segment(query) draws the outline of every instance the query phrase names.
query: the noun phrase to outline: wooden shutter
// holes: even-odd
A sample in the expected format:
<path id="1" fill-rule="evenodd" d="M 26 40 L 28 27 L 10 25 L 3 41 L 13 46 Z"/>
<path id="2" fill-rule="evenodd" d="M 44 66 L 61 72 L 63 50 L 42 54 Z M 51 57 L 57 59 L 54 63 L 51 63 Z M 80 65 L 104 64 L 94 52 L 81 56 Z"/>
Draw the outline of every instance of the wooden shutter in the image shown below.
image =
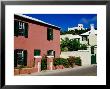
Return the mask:
<path id="1" fill-rule="evenodd" d="M 54 52 L 54 58 L 55 56 L 55 50 Z"/>
<path id="2" fill-rule="evenodd" d="M 51 29 L 47 28 L 47 40 L 50 40 L 50 30 Z"/>
<path id="3" fill-rule="evenodd" d="M 50 29 L 50 39 L 53 40 L 53 29 Z"/>
<path id="4" fill-rule="evenodd" d="M 27 67 L 27 57 L 28 53 L 27 55 L 27 50 L 24 50 L 24 62 L 23 62 L 25 67 L 26 65 Z"/>
<path id="5" fill-rule="evenodd" d="M 53 29 L 51 28 L 47 28 L 47 40 L 53 40 Z"/>
<path id="6" fill-rule="evenodd" d="M 25 23 L 24 35 L 26 39 L 27 37 L 28 39 L 28 23 Z"/>
<path id="7" fill-rule="evenodd" d="M 14 36 L 18 36 L 18 21 L 16 20 L 14 20 Z"/>
<path id="8" fill-rule="evenodd" d="M 17 67 L 17 50 L 14 50 L 14 67 Z"/>

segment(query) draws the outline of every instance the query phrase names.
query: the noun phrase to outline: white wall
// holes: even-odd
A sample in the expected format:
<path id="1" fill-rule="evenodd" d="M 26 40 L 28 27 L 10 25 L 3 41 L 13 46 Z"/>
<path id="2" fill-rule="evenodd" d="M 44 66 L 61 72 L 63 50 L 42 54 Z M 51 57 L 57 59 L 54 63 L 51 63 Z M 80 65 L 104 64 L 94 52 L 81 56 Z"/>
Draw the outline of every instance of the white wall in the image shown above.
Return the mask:
<path id="1" fill-rule="evenodd" d="M 83 40 L 79 41 L 82 43 L 80 44 L 88 44 L 88 41 L 82 41 Z"/>
<path id="2" fill-rule="evenodd" d="M 89 38 L 89 44 L 92 46 L 97 45 L 97 36 L 94 34 L 90 34 L 88 38 Z"/>
<path id="3" fill-rule="evenodd" d="M 70 56 L 80 57 L 82 62 L 82 66 L 91 65 L 91 54 L 89 50 L 78 50 L 80 51 L 75 51 L 61 52 L 61 53 L 60 57 L 64 58 L 68 58 Z"/>

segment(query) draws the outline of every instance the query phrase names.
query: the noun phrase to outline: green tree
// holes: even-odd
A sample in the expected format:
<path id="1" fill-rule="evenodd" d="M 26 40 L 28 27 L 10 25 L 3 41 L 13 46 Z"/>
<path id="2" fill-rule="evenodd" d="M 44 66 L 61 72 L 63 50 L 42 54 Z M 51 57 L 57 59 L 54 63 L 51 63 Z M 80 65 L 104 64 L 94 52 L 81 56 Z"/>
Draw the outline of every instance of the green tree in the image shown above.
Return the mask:
<path id="1" fill-rule="evenodd" d="M 85 44 L 81 44 L 79 40 L 75 39 L 74 39 L 64 38 L 66 39 L 61 39 L 61 45 L 60 43 L 61 51 L 72 51 L 83 50 L 87 50 L 87 45 Z"/>

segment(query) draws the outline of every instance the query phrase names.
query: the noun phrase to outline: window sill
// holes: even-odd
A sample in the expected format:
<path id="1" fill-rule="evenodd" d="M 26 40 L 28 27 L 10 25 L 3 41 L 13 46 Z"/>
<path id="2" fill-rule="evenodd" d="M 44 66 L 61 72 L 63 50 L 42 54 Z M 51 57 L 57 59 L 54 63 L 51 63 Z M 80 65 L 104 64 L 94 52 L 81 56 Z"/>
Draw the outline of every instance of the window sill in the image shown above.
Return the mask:
<path id="1" fill-rule="evenodd" d="M 42 56 L 34 56 L 34 58 L 42 58 Z"/>
<path id="2" fill-rule="evenodd" d="M 54 56 L 46 56 L 49 58 L 54 58 Z"/>

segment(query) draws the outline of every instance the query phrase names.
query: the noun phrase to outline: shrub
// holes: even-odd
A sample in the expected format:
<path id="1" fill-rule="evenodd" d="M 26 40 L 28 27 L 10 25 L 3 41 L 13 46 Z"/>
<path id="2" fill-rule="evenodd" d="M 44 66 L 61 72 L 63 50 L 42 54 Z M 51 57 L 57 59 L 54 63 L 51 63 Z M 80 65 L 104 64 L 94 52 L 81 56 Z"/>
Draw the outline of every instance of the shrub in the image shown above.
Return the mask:
<path id="1" fill-rule="evenodd" d="M 55 58 L 53 64 L 55 65 L 53 66 L 62 65 L 67 68 L 68 66 L 69 68 L 68 61 L 69 60 L 62 58 Z"/>
<path id="2" fill-rule="evenodd" d="M 54 66 L 57 67 L 60 65 L 62 65 L 66 68 L 71 67 L 73 68 L 75 64 L 81 66 L 81 61 L 80 57 L 68 56 L 70 57 L 66 59 L 64 58 L 54 58 L 53 63 Z"/>
<path id="3" fill-rule="evenodd" d="M 87 45 L 85 44 L 81 44 L 80 46 L 80 50 L 87 50 Z"/>
<path id="4" fill-rule="evenodd" d="M 47 68 L 47 60 L 46 56 L 43 56 L 41 62 L 41 70 L 46 70 Z"/>
<path id="5" fill-rule="evenodd" d="M 69 66 L 69 63 L 67 59 L 62 58 L 61 61 L 62 59 L 62 65 L 66 68 L 70 67 Z"/>
<path id="6" fill-rule="evenodd" d="M 73 56 L 69 56 L 69 58 L 67 58 L 69 65 L 69 66 L 73 68 L 75 63 L 75 57 Z"/>
<path id="7" fill-rule="evenodd" d="M 75 64 L 81 66 L 81 61 L 80 57 L 76 57 L 75 60 Z"/>
<path id="8" fill-rule="evenodd" d="M 20 75 L 20 71 L 22 70 L 23 67 L 24 69 L 24 65 L 20 65 L 17 67 L 19 69 L 19 73 Z"/>

